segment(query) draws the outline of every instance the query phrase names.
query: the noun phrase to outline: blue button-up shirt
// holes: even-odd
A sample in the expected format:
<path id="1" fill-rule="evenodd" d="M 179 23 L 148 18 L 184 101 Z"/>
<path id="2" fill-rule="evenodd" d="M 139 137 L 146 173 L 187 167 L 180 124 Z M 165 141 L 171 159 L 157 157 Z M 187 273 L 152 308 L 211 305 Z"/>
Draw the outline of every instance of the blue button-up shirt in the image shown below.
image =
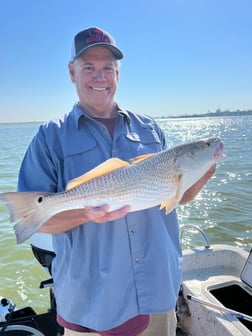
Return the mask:
<path id="1" fill-rule="evenodd" d="M 53 244 L 56 255 L 53 264 L 53 272 L 57 309 L 60 316 L 67 321 L 97 330 L 108 330 L 139 314 L 149 314 L 167 311 L 174 308 L 181 280 L 181 253 L 176 212 L 174 211 L 167 215 L 158 206 L 146 210 L 128 213 L 124 218 L 102 224 L 89 222 L 63 233 L 53 235 Z M 116 157 L 127 160 L 142 154 L 160 151 L 165 148 L 165 136 L 151 117 L 137 115 L 119 108 L 113 139 L 103 124 L 89 117 L 77 103 L 69 114 L 41 126 L 28 149 L 21 166 L 18 187 L 19 191 L 43 191 L 58 192 L 64 190 L 68 181 L 88 171 L 109 158 Z"/>

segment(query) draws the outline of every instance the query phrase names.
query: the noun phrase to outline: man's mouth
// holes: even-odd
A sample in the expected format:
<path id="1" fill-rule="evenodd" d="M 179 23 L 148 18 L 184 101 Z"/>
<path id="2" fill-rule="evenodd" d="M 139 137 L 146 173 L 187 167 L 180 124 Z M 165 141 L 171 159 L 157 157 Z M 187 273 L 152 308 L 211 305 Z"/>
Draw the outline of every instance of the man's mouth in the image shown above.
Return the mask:
<path id="1" fill-rule="evenodd" d="M 90 87 L 92 90 L 97 91 L 104 91 L 108 89 L 105 87 L 101 88 L 97 87 Z"/>

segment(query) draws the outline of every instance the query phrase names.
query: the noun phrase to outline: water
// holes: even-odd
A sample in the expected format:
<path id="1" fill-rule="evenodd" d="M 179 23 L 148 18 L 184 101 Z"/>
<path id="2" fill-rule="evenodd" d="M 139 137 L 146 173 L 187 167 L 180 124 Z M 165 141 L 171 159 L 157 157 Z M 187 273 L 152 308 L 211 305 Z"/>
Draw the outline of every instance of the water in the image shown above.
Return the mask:
<path id="1" fill-rule="evenodd" d="M 219 136 L 224 140 L 226 159 L 218 164 L 216 175 L 209 182 L 195 200 L 189 204 L 178 207 L 178 212 L 180 224 L 195 224 L 200 226 L 206 233 L 211 244 L 231 244 L 249 250 L 252 246 L 251 208 L 252 200 L 252 117 L 234 117 L 161 119 L 157 121 L 164 131 L 171 146 L 180 143 L 204 137 Z M 28 241 L 17 246 L 13 231 L 8 219 L 8 214 L 4 206 L 0 203 L 0 296 L 6 296 L 13 299 L 19 308 L 30 304 L 38 312 L 44 312 L 49 305 L 48 289 L 39 289 L 39 282 L 49 277 L 33 257 Z M 27 146 L 38 128 L 39 124 L 0 124 L 0 192 L 7 191 L 15 191 L 19 167 Z M 184 234 L 183 248 L 203 243 L 200 236 L 196 232 Z"/>

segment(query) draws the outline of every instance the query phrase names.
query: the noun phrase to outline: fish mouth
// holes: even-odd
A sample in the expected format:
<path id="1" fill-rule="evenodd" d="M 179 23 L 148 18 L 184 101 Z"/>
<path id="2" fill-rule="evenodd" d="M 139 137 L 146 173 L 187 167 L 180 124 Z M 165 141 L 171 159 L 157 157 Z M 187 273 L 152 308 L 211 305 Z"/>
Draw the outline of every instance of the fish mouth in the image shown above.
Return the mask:
<path id="1" fill-rule="evenodd" d="M 216 161 L 223 160 L 226 158 L 226 155 L 223 153 L 224 145 L 221 141 L 218 146 L 215 150 L 213 154 L 213 156 Z"/>

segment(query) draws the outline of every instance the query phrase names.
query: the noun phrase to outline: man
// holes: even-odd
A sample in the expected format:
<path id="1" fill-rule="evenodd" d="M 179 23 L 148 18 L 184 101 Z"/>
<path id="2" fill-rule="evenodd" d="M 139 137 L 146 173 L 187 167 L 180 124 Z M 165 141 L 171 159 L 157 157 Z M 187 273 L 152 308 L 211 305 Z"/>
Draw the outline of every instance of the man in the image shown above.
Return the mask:
<path id="1" fill-rule="evenodd" d="M 53 274 L 57 307 L 57 320 L 65 329 L 65 335 L 115 335 L 120 336 L 153 335 L 158 336 L 175 335 L 176 323 L 174 309 L 181 280 L 181 253 L 176 212 L 174 211 L 167 215 L 157 207 L 141 211 L 129 213 L 130 208 L 126 203 L 123 208 L 110 212 L 107 204 L 97 208 L 86 208 L 63 212 L 54 216 L 42 227 L 41 231 L 53 234 L 53 242 L 56 255 L 53 264 Z M 118 157 L 126 161 L 139 155 L 163 150 L 166 146 L 164 134 L 152 118 L 142 115 L 137 115 L 122 108 L 114 101 L 119 75 L 119 60 L 124 57 L 111 36 L 100 28 L 92 27 L 79 32 L 74 38 L 71 59 L 69 66 L 70 78 L 75 85 L 79 100 L 71 112 L 58 119 L 41 126 L 28 149 L 20 169 L 18 190 L 23 191 L 40 191 L 59 192 L 64 190 L 68 181 L 81 175 L 111 157 Z M 181 204 L 192 200 L 214 172 L 214 167 L 202 179 L 184 194 Z M 149 325 L 150 314 L 152 318 Z"/>

